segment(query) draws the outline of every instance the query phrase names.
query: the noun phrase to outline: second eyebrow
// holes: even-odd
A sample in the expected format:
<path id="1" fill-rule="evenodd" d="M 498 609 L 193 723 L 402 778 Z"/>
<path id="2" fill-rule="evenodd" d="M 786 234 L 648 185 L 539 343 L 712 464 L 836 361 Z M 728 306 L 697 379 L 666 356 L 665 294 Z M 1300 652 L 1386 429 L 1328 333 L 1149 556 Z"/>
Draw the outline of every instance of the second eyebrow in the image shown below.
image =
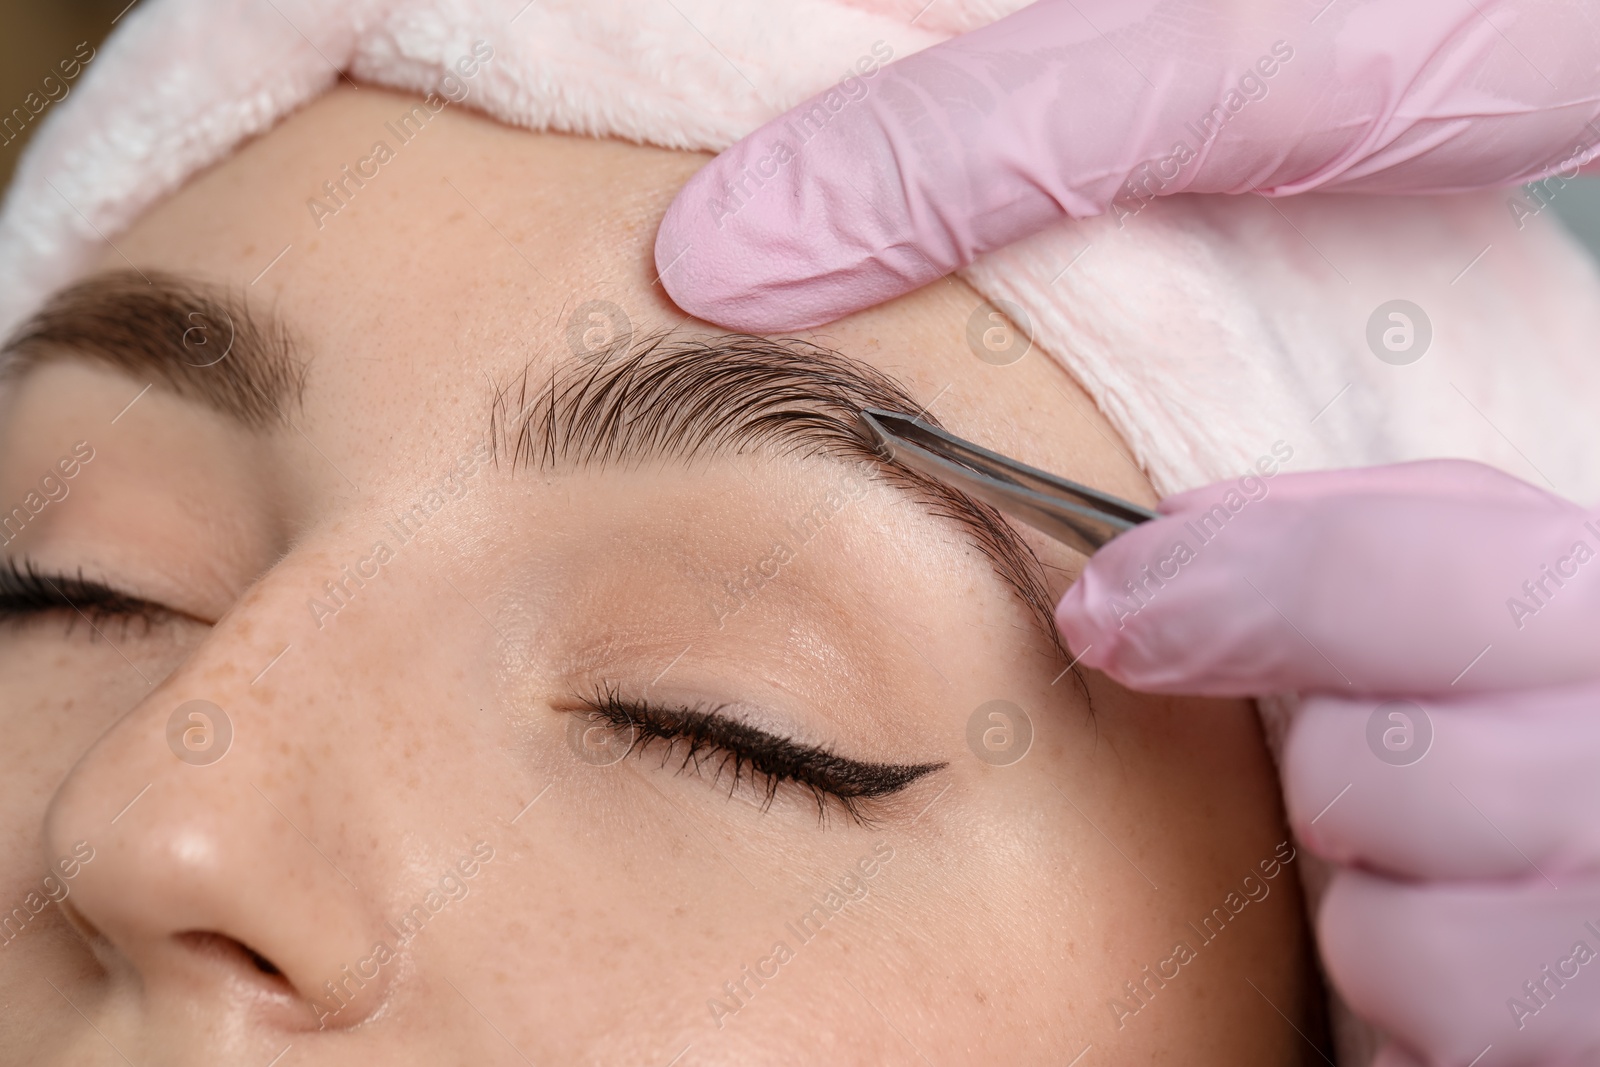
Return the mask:
<path id="1" fill-rule="evenodd" d="M 275 318 L 253 311 L 242 297 L 195 279 L 163 272 L 112 271 L 98 274 L 59 293 L 5 342 L 0 354 L 0 377 L 17 377 L 42 364 L 61 358 L 90 358 L 138 380 L 153 381 L 176 395 L 195 400 L 253 430 L 271 426 L 285 417 L 284 409 L 300 404 L 307 370 L 287 329 Z"/>

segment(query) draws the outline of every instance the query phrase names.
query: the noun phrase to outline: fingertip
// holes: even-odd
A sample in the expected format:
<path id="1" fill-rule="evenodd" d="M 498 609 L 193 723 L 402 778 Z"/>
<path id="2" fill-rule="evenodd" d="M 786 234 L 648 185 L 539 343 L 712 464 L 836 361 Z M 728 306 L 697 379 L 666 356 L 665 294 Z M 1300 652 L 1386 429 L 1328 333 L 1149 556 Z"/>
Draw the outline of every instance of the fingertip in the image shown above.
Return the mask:
<path id="1" fill-rule="evenodd" d="M 809 102 L 763 126 L 716 157 L 688 181 L 669 207 L 658 231 L 655 253 L 661 284 L 682 310 L 732 330 L 767 334 L 819 326 L 859 310 L 885 302 L 937 279 L 953 267 L 922 250 L 928 239 L 911 224 L 899 175 L 875 110 L 864 104 L 837 114 L 822 132 L 801 140 L 795 131 L 806 127 L 796 116 L 815 104 Z"/>
<path id="2" fill-rule="evenodd" d="M 1091 579 L 1086 574 L 1066 590 L 1054 612 L 1056 624 L 1065 644 L 1074 654 L 1076 662 L 1099 670 L 1110 660 L 1109 640 L 1090 609 L 1087 586 Z"/>
<path id="3" fill-rule="evenodd" d="M 1063 636 L 1068 636 L 1069 627 L 1077 626 L 1077 618 L 1081 609 L 1082 597 L 1078 583 L 1074 583 L 1066 591 L 1056 605 L 1054 615 L 1056 623 Z"/>
<path id="4" fill-rule="evenodd" d="M 737 332 L 764 334 L 814 327 L 850 311 L 819 297 L 811 280 L 815 250 L 804 248 L 798 235 L 785 233 L 784 222 L 757 218 L 751 201 L 745 201 L 745 218 L 734 217 L 723 173 L 740 170 L 721 155 L 687 183 L 669 207 L 659 227 L 655 247 L 655 265 L 662 288 L 678 307 L 695 317 Z M 773 197 L 782 196 L 782 190 L 766 188 L 762 191 Z"/>
<path id="5" fill-rule="evenodd" d="M 654 262 L 658 281 L 665 292 L 679 308 L 695 317 L 723 325 L 713 314 L 720 295 L 688 276 L 690 265 L 682 263 L 695 241 L 694 225 L 688 216 L 686 193 L 690 186 L 686 185 L 672 201 L 659 224 L 654 246 Z"/>
<path id="6" fill-rule="evenodd" d="M 1385 1045 L 1373 1062 L 1372 1067 L 1425 1067 L 1425 1064 L 1408 1053 L 1398 1044 L 1392 1042 Z"/>

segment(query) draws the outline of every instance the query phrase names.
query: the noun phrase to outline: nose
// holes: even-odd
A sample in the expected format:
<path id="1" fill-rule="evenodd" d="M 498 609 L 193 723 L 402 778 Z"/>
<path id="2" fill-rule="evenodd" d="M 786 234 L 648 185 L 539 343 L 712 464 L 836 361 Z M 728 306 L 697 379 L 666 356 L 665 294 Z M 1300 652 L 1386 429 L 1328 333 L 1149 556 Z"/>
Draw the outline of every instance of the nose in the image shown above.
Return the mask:
<path id="1" fill-rule="evenodd" d="M 49 863 L 77 864 L 63 908 L 100 958 L 110 981 L 138 989 L 145 1002 L 184 1015 L 211 1014 L 216 1024 L 293 1031 L 354 1025 L 382 1004 L 385 974 L 356 974 L 377 938 L 379 919 L 352 876 L 354 851 L 342 828 L 359 821 L 349 804 L 325 804 L 327 790 L 350 786 L 325 759 L 308 758 L 307 748 L 282 735 L 284 714 L 210 653 L 209 639 L 183 667 L 103 736 L 70 773 L 51 802 L 44 831 Z"/>

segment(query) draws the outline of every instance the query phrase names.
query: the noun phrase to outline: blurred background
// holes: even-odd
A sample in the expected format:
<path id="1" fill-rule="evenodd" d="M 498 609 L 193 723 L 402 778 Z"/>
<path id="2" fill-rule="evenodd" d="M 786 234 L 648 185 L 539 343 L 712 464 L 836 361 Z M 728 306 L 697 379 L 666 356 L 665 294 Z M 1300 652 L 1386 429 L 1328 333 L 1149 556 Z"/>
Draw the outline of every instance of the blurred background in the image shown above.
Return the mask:
<path id="1" fill-rule="evenodd" d="M 59 61 L 72 59 L 80 41 L 97 48 L 113 28 L 113 23 L 130 4 L 125 0 L 0 0 L 0 117 L 10 116 L 14 108 L 22 107 L 30 91 L 46 97 L 40 83 L 48 74 L 60 79 Z M 17 137 L 17 124 L 0 129 L 0 150 L 0 183 L 7 183 L 21 149 L 35 128 L 50 113 L 47 106 Z"/>
<path id="2" fill-rule="evenodd" d="M 47 75 L 59 76 L 58 62 L 72 58 L 81 41 L 97 48 L 127 11 L 141 0 L 15 0 L 0 0 L 0 121 L 21 105 L 31 91 L 45 97 L 40 84 Z M 1572 181 L 1550 198 L 1550 207 L 1600 260 L 1600 176 Z M 7 183 L 23 146 L 50 109 L 49 105 L 17 136 L 0 126 L 0 172 L 0 188 Z"/>

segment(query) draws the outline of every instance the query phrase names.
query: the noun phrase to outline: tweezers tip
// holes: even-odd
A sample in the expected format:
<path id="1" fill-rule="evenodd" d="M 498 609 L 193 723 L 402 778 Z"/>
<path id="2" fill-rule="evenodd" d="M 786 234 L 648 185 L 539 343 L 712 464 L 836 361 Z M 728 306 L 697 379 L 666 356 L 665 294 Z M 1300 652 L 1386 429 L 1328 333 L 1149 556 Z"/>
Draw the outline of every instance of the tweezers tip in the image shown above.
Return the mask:
<path id="1" fill-rule="evenodd" d="M 898 417 L 891 412 L 869 406 L 858 411 L 858 421 L 866 430 L 868 438 L 873 444 L 877 453 L 885 459 L 892 458 L 894 453 L 894 440 L 892 434 L 884 424 L 882 419 Z"/>

